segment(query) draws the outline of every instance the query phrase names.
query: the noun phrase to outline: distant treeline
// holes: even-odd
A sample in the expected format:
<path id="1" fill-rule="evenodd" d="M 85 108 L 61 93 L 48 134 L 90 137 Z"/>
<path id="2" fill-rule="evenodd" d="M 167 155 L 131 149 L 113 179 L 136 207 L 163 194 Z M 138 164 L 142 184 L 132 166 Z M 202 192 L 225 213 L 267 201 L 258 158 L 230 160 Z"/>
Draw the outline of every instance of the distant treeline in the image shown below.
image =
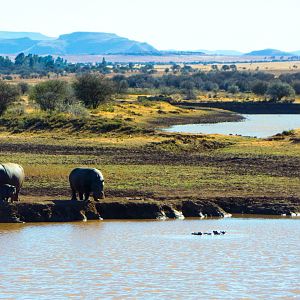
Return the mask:
<path id="1" fill-rule="evenodd" d="M 50 73 L 54 73 L 62 75 L 66 73 L 74 73 L 85 72 L 94 70 L 103 73 L 108 72 L 107 67 L 105 60 L 100 63 L 95 64 L 77 63 L 76 64 L 67 62 L 68 61 L 60 57 L 55 58 L 51 55 L 45 56 L 41 56 L 30 54 L 26 55 L 23 53 L 18 54 L 13 61 L 8 57 L 0 56 L 0 73 L 6 75 L 18 74 L 23 78 L 34 77 L 34 75 L 46 76 Z"/>
<path id="2" fill-rule="evenodd" d="M 95 63 L 71 63 L 61 57 L 54 57 L 50 55 L 46 56 L 42 56 L 30 54 L 26 55 L 24 53 L 20 53 L 13 60 L 8 57 L 0 56 L 0 74 L 4 75 L 3 78 L 8 80 L 13 78 L 11 75 L 19 75 L 22 79 L 50 76 L 51 72 L 57 75 L 65 75 L 70 73 L 75 74 L 91 72 L 98 72 L 102 74 L 117 73 L 139 72 L 144 73 L 151 74 L 155 73 L 154 65 L 153 63 L 139 64 L 129 63 L 125 64 L 106 62 L 104 57 L 101 62 Z"/>
<path id="3" fill-rule="evenodd" d="M 233 64 L 229 65 L 223 64 L 220 69 L 217 65 L 212 65 L 210 71 L 204 72 L 196 69 L 189 65 L 183 65 L 173 64 L 168 68 L 166 68 L 161 76 L 154 75 L 157 71 L 154 64 L 149 63 L 142 65 L 136 65 L 132 63 L 126 64 L 117 64 L 107 63 L 103 57 L 102 61 L 96 64 L 73 64 L 60 57 L 55 58 L 51 56 L 26 55 L 21 52 L 13 61 L 7 57 L 0 57 L 0 71 L 3 79 L 8 79 L 13 74 L 19 74 L 22 78 L 26 78 L 36 76 L 49 76 L 50 72 L 60 75 L 71 73 L 82 74 L 90 73 L 101 74 L 115 73 L 115 76 L 107 80 L 112 82 L 112 86 L 115 93 L 126 93 L 128 88 L 135 89 L 155 89 L 163 95 L 168 96 L 179 93 L 184 95 L 186 99 L 196 99 L 199 92 L 210 92 L 213 98 L 219 91 L 224 91 L 231 94 L 244 93 L 253 93 L 257 95 L 262 96 L 268 100 L 277 102 L 282 100 L 289 101 L 293 101 L 296 94 L 300 94 L 300 73 L 284 74 L 277 76 L 273 74 L 259 71 L 238 71 L 236 65 Z"/>
<path id="4" fill-rule="evenodd" d="M 300 94 L 300 73 L 288 74 L 284 74 L 278 77 L 270 73 L 256 72 L 247 72 L 233 71 L 230 69 L 227 71 L 221 71 L 199 72 L 187 74 L 168 74 L 161 76 L 154 76 L 147 74 L 137 74 L 129 76 L 118 75 L 113 78 L 115 82 L 120 83 L 123 87 L 127 87 L 135 89 L 138 88 L 159 89 L 163 95 L 171 95 L 177 93 L 184 93 L 187 99 L 195 99 L 197 92 L 202 91 L 216 93 L 220 91 L 225 91 L 232 94 L 241 93 L 253 93 L 262 96 L 268 96 L 272 100 L 277 101 L 286 98 L 294 99 L 295 94 Z"/>

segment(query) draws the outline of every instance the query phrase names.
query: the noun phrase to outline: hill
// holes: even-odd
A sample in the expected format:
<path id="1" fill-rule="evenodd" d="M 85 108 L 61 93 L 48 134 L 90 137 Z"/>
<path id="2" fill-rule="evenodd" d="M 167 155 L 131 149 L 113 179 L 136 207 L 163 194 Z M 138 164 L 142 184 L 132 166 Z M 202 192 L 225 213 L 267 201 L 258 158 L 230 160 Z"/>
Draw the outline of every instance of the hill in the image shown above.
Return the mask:
<path id="1" fill-rule="evenodd" d="M 247 56 L 290 56 L 293 54 L 291 53 L 290 53 L 275 49 L 265 49 L 261 50 L 258 50 L 250 52 L 245 54 Z"/>
<path id="2" fill-rule="evenodd" d="M 243 55 L 243 53 L 239 51 L 233 50 L 199 50 L 207 54 L 208 55 L 213 55 L 230 56 L 238 56 Z"/>
<path id="3" fill-rule="evenodd" d="M 18 39 L 0 39 L 0 53 L 7 54 L 16 54 L 21 52 L 25 52 L 25 51 L 33 46 L 38 42 L 27 38 L 20 38 Z"/>
<path id="4" fill-rule="evenodd" d="M 51 54 L 52 55 L 82 55 L 105 54 L 151 54 L 158 55 L 160 52 L 150 45 L 146 43 L 137 42 L 114 34 L 108 33 L 86 32 L 74 32 L 74 33 L 62 35 L 58 38 L 53 40 L 34 40 L 30 38 L 0 39 L 0 53 L 7 54 L 15 54 L 22 52 L 43 55 Z"/>
<path id="5" fill-rule="evenodd" d="M 0 31 L 0 39 L 17 39 L 28 38 L 35 41 L 50 40 L 55 39 L 51 37 L 49 37 L 40 33 L 34 32 L 18 32 L 4 31 Z"/>

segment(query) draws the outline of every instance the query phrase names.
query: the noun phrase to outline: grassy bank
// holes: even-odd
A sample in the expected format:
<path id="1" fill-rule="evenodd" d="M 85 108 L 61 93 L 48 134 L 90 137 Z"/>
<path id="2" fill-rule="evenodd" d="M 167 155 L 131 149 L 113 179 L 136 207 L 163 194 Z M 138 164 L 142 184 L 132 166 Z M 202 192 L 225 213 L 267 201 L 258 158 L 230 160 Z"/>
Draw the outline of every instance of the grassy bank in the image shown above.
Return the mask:
<path id="1" fill-rule="evenodd" d="M 166 103 L 111 104 L 91 112 L 91 117 L 83 120 L 60 115 L 54 116 L 37 114 L 32 112 L 16 118 L 3 117 L 0 121 L 2 128 L 0 135 L 0 162 L 18 162 L 25 167 L 26 178 L 21 198 L 27 201 L 37 201 L 49 199 L 69 199 L 68 175 L 75 166 L 96 167 L 103 171 L 106 181 L 106 194 L 108 198 L 125 197 L 133 198 L 144 197 L 160 200 L 221 197 L 267 197 L 271 198 L 300 197 L 300 133 L 296 131 L 287 136 L 282 135 L 273 140 L 265 140 L 232 136 L 173 134 L 164 133 L 154 129 L 159 126 L 166 126 L 178 122 L 204 122 L 210 120 L 222 120 L 240 117 L 226 111 L 210 109 L 198 110 L 179 108 Z"/>
<path id="2" fill-rule="evenodd" d="M 0 134 L 0 145 L 1 149 L 0 162 L 14 161 L 23 165 L 26 173 L 26 180 L 23 191 L 23 199 L 28 199 L 44 197 L 50 199 L 56 198 L 65 199 L 69 197 L 68 174 L 76 166 L 96 167 L 102 170 L 106 179 L 106 194 L 111 197 L 151 197 L 157 199 L 165 199 L 195 197 L 214 197 L 227 196 L 252 197 L 257 196 L 276 197 L 280 196 L 285 197 L 291 196 L 300 197 L 300 143 L 297 142 L 300 135 L 297 132 L 290 136 L 283 136 L 278 140 L 264 140 L 249 138 L 214 135 L 189 135 L 167 134 L 157 132 L 137 131 L 130 134 L 115 130 L 104 133 L 91 133 L 87 131 L 72 133 L 61 129 L 43 130 L 25 130 L 21 133 L 9 134 L 6 130 Z M 208 113 L 198 111 L 200 117 Z M 144 128 L 145 120 L 137 128 Z"/>

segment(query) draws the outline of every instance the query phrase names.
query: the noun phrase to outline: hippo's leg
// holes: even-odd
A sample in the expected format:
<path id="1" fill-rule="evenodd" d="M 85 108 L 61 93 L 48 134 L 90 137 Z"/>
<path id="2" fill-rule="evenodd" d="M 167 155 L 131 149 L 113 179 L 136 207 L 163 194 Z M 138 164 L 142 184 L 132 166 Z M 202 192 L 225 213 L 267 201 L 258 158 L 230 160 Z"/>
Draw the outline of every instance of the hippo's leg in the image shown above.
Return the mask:
<path id="1" fill-rule="evenodd" d="M 12 194 L 11 201 L 12 202 L 18 202 L 19 199 L 18 198 L 19 192 L 16 192 L 13 196 Z"/>
<path id="2" fill-rule="evenodd" d="M 90 192 L 86 192 L 85 194 L 84 192 L 84 200 L 87 201 L 88 201 L 90 196 Z"/>
<path id="3" fill-rule="evenodd" d="M 72 199 L 70 200 L 74 201 L 77 201 L 76 190 L 74 189 L 72 189 Z"/>
<path id="4" fill-rule="evenodd" d="M 79 192 L 79 198 L 82 202 L 83 200 L 83 193 L 81 192 Z"/>

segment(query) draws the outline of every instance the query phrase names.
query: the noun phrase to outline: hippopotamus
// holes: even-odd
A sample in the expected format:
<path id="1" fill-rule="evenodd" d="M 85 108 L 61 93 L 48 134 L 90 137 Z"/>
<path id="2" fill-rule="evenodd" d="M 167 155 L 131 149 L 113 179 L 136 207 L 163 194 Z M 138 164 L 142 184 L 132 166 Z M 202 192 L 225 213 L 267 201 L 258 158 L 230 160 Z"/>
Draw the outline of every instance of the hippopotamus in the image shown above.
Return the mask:
<path id="1" fill-rule="evenodd" d="M 18 198 L 20 190 L 23 184 L 25 177 L 24 171 L 23 167 L 18 164 L 12 163 L 2 163 L 4 164 L 0 164 L 0 186 L 7 184 L 15 187 L 16 191 L 14 195 L 11 197 L 11 201 L 13 202 L 19 200 Z"/>
<path id="2" fill-rule="evenodd" d="M 69 180 L 72 193 L 72 200 L 78 200 L 76 195 L 78 192 L 80 201 L 84 200 L 88 201 L 91 193 L 95 201 L 99 201 L 99 199 L 104 199 L 104 178 L 102 174 L 98 169 L 92 168 L 76 168 L 71 171 L 69 176 Z"/>
<path id="3" fill-rule="evenodd" d="M 8 184 L 5 184 L 0 186 L 0 201 L 4 201 L 8 202 L 9 198 L 11 199 L 15 196 L 16 192 L 16 187 Z"/>

